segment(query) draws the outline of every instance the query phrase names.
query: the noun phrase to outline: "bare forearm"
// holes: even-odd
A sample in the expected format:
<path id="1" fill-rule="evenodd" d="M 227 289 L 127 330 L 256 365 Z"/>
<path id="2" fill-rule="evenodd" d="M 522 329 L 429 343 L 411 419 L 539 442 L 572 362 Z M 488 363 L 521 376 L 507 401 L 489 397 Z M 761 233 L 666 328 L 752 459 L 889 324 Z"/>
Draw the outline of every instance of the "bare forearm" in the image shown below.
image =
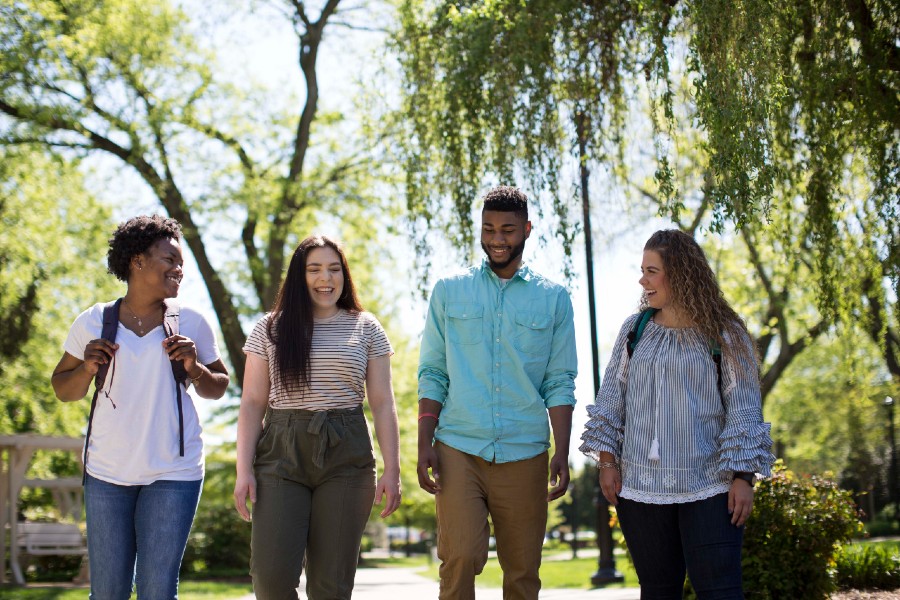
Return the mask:
<path id="1" fill-rule="evenodd" d="M 573 407 L 569 405 L 550 407 L 548 410 L 554 442 L 555 450 L 556 454 L 568 456 L 570 441 L 572 422 Z"/>
<path id="2" fill-rule="evenodd" d="M 223 396 L 229 384 L 229 377 L 227 373 L 220 372 L 212 369 L 208 366 L 197 364 L 193 367 L 193 372 L 188 374 L 191 379 L 191 382 L 198 395 L 207 399 L 217 399 Z"/>
<path id="3" fill-rule="evenodd" d="M 266 402 L 252 401 L 245 397 L 241 401 L 238 418 L 237 439 L 236 467 L 238 472 L 251 471 L 257 446 L 262 428 L 266 407 Z"/>
<path id="4" fill-rule="evenodd" d="M 65 402 L 80 400 L 85 397 L 88 391 L 95 374 L 88 373 L 83 363 L 73 369 L 66 371 L 54 373 L 51 378 L 51 384 L 58 399 Z"/>
<path id="5" fill-rule="evenodd" d="M 399 475 L 400 467 L 399 432 L 398 420 L 393 398 L 389 400 L 372 406 L 372 411 L 374 420 L 376 436 L 383 460 L 385 473 Z"/>
<path id="6" fill-rule="evenodd" d="M 419 447 L 432 445 L 437 424 L 443 406 L 440 402 L 426 398 L 421 398 L 419 402 L 418 437 L 418 441 Z"/>

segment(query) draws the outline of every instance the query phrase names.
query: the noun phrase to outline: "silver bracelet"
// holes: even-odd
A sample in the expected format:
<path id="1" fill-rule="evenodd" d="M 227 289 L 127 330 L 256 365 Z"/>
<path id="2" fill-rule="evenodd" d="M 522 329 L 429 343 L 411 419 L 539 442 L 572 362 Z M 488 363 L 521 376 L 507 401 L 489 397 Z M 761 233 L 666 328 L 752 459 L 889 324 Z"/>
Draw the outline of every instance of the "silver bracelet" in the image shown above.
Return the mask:
<path id="1" fill-rule="evenodd" d="M 604 468 L 612 468 L 618 470 L 619 468 L 617 463 L 613 462 L 599 462 L 598 464 L 599 468 L 603 469 Z"/>

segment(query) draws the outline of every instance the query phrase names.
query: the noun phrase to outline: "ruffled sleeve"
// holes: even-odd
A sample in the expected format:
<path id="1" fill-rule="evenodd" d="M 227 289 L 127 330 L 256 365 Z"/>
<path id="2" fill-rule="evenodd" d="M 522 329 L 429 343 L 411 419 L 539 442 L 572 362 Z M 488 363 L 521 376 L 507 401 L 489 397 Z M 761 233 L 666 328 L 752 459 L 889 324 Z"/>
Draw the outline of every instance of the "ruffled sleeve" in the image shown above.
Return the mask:
<path id="1" fill-rule="evenodd" d="M 625 411 L 625 397 L 627 377 L 628 357 L 626 347 L 628 333 L 638 315 L 632 315 L 624 323 L 619 333 L 599 391 L 594 403 L 587 407 L 588 421 L 581 437 L 582 443 L 579 450 L 592 459 L 599 460 L 599 452 L 608 452 L 619 458 L 621 454 L 624 435 Z"/>
<path id="2" fill-rule="evenodd" d="M 771 425 L 763 421 L 759 380 L 755 364 L 741 357 L 727 359 L 723 357 L 722 394 L 726 412 L 726 421 L 725 426 L 718 438 L 719 451 L 718 472 L 744 472 L 757 473 L 763 476 L 769 476 L 775 459 L 772 453 Z M 752 350 L 752 344 L 748 336 L 740 341 Z"/>

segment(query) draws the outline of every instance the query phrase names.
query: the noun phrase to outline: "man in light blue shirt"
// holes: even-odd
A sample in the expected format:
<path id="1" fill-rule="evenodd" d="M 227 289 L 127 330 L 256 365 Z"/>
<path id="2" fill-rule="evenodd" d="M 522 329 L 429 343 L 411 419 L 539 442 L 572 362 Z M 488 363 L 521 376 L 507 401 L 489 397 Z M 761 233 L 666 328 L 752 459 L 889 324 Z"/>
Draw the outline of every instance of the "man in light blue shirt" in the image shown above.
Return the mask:
<path id="1" fill-rule="evenodd" d="M 419 369 L 419 402 L 418 475 L 420 486 L 436 496 L 441 599 L 474 599 L 474 580 L 487 561 L 490 513 L 499 557 L 504 573 L 504 598 L 537 600 L 540 587 L 539 571 L 547 514 L 547 503 L 564 495 L 569 483 L 568 455 L 577 365 L 572 305 L 567 290 L 535 273 L 521 262 L 524 245 L 531 232 L 526 195 L 514 187 L 500 186 L 485 194 L 480 242 L 487 256 L 483 263 L 458 275 L 441 279 L 433 290 L 421 346 Z M 551 426 L 556 450 L 550 459 L 548 453 Z"/>

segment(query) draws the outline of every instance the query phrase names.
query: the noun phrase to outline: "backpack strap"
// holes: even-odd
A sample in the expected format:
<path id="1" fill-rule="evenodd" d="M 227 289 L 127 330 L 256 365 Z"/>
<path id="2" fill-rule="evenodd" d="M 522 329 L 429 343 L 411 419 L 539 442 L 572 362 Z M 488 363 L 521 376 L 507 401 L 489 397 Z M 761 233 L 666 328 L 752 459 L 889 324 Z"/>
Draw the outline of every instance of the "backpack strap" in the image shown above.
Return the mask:
<path id="1" fill-rule="evenodd" d="M 183 360 L 170 361 L 174 378 L 176 385 L 176 396 L 179 424 L 179 450 L 180 456 L 184 457 L 184 433 L 183 410 L 182 387 L 189 378 L 189 376 L 184 366 Z M 170 337 L 179 333 L 180 304 L 174 299 L 166 299 L 164 303 L 165 310 L 163 324 L 166 337 Z"/>
<path id="2" fill-rule="evenodd" d="M 635 321 L 631 330 L 628 334 L 626 348 L 629 360 L 632 356 L 634 351 L 648 323 L 659 309 L 648 308 L 641 312 L 640 316 Z M 721 397 L 722 383 L 722 353 L 717 344 L 710 343 L 710 352 L 712 359 L 716 366 L 718 387 Z"/>
<path id="3" fill-rule="evenodd" d="M 88 450 L 93 418 L 99 393 L 105 383 L 105 379 L 109 369 L 109 362 L 100 365 L 94 379 L 95 388 L 91 403 L 88 419 L 83 452 L 83 485 L 86 480 L 86 467 L 88 460 Z M 103 320 L 100 338 L 115 343 L 118 326 L 120 306 L 123 298 L 104 304 L 102 315 Z"/>
<path id="4" fill-rule="evenodd" d="M 628 341 L 626 345 L 627 353 L 630 360 L 632 356 L 635 348 L 640 339 L 647 324 L 657 312 L 657 309 L 649 308 L 641 312 L 640 316 L 635 321 L 632 328 L 627 337 Z"/>
<path id="5" fill-rule="evenodd" d="M 720 397 L 722 400 L 724 407 L 724 397 L 722 393 L 722 353 L 718 345 L 711 344 L 710 349 L 711 356 L 716 366 L 718 388 L 720 392 Z"/>

